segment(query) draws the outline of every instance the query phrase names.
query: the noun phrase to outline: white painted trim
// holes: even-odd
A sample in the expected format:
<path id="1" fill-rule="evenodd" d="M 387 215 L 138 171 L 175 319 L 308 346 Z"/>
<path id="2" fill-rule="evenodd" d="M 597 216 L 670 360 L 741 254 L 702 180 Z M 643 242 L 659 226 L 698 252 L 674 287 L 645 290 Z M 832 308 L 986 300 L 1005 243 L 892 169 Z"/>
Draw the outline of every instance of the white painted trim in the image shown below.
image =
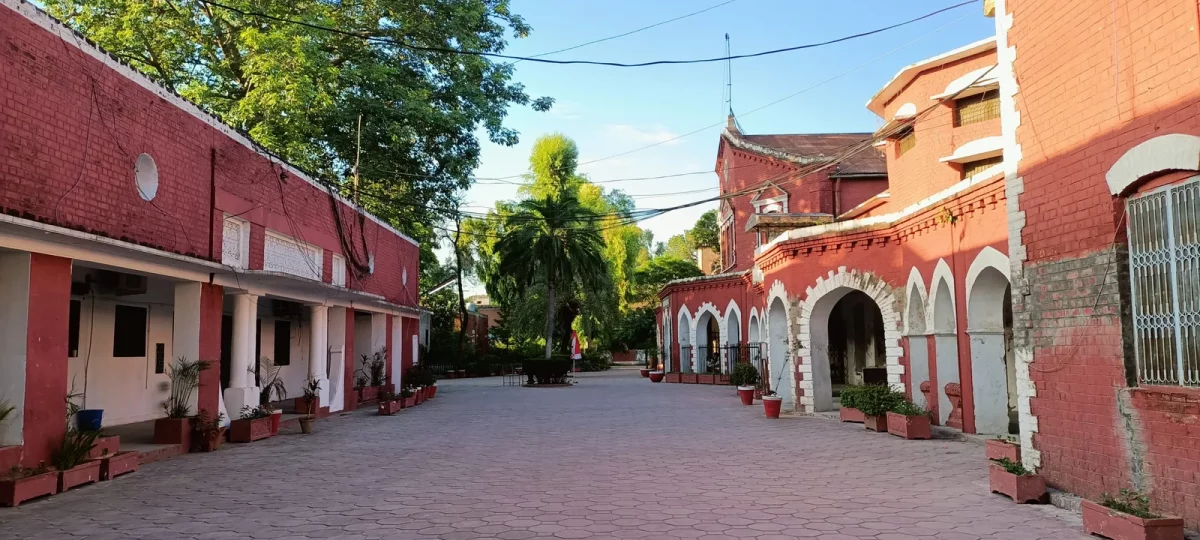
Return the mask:
<path id="1" fill-rule="evenodd" d="M 1126 151 L 1112 166 L 1106 174 L 1106 181 L 1112 195 L 1120 195 L 1133 184 L 1143 178 L 1159 172 L 1173 170 L 1200 170 L 1200 137 L 1181 133 L 1172 133 L 1151 138 Z"/>
<path id="2" fill-rule="evenodd" d="M 725 310 L 724 317 L 722 323 L 722 330 L 725 334 L 722 343 L 729 344 L 728 322 L 732 319 L 737 326 L 738 332 L 738 343 L 745 340 L 745 333 L 741 324 L 741 312 L 739 307 L 735 300 L 731 299 Z"/>
<path id="3" fill-rule="evenodd" d="M 893 116 L 893 120 L 906 120 L 915 117 L 917 113 L 917 109 L 915 104 L 911 102 L 906 102 L 898 108 Z"/>
<path id="4" fill-rule="evenodd" d="M 930 315 L 927 321 L 927 331 L 934 332 L 944 331 L 938 328 L 936 323 L 938 318 L 937 303 L 941 282 L 945 281 L 950 298 L 951 316 L 955 329 L 957 328 L 955 289 L 955 283 L 952 271 L 944 259 L 939 259 L 931 279 L 929 300 L 927 304 L 927 309 Z"/>
<path id="5" fill-rule="evenodd" d="M 965 163 L 1003 155 L 1004 139 L 1000 136 L 990 136 L 973 140 L 956 147 L 952 155 L 940 158 L 938 162 L 949 163 Z"/>
<path id="6" fill-rule="evenodd" d="M 676 326 L 676 341 L 681 346 L 694 346 L 691 340 L 694 334 L 693 323 L 691 314 L 686 305 L 681 305 L 675 318 Z M 679 337 L 686 337 L 689 341 L 686 343 L 679 341 Z M 680 331 L 680 327 L 686 327 L 687 333 Z"/>
<path id="7" fill-rule="evenodd" d="M 937 101 L 948 98 L 960 98 L 967 97 L 995 89 L 999 87 L 999 77 L 994 72 L 996 64 L 978 69 L 957 78 L 947 85 L 942 93 L 932 96 L 931 100 Z"/>
<path id="8" fill-rule="evenodd" d="M 866 108 L 881 116 L 884 104 L 892 98 L 922 71 L 926 69 L 946 64 L 967 57 L 986 52 L 991 49 L 996 49 L 997 37 L 989 37 L 984 39 L 911 64 L 902 68 L 865 104 Z"/>
<path id="9" fill-rule="evenodd" d="M 691 340 L 694 347 L 706 346 L 708 341 L 701 343 L 699 339 L 698 333 L 700 329 L 700 321 L 703 314 L 707 313 L 711 315 L 716 321 L 718 329 L 718 343 L 724 343 L 724 321 L 715 305 L 710 302 L 704 302 L 697 310 L 692 320 Z M 693 356 L 694 363 L 697 357 Z"/>
<path id="10" fill-rule="evenodd" d="M 315 181 L 298 168 L 269 153 L 256 143 L 177 94 L 173 93 L 131 67 L 118 61 L 98 46 L 90 44 L 85 38 L 32 4 L 22 0 L 0 0 L 1 4 L 94 59 L 121 76 L 135 83 L 156 96 L 210 126 L 236 142 L 284 168 L 290 173 L 322 191 L 328 193 L 328 189 Z M 385 222 L 340 195 L 333 193 L 337 199 L 383 228 L 414 245 L 420 245 L 415 240 L 400 232 Z"/>
<path id="11" fill-rule="evenodd" d="M 1007 256 L 990 246 L 985 246 L 977 255 L 969 267 L 966 279 L 967 304 L 970 305 L 970 299 L 975 282 L 983 270 L 990 267 L 1000 271 L 1011 284 L 1011 279 L 1010 275 L 1011 269 L 1009 258 Z"/>
<path id="12" fill-rule="evenodd" d="M 922 276 L 919 270 L 915 266 L 910 269 L 910 272 L 906 286 L 905 301 L 904 331 L 905 335 L 913 335 L 908 314 L 910 310 L 908 304 L 912 298 L 912 292 L 916 291 L 922 303 L 922 325 L 927 333 L 931 327 L 929 304 L 929 296 Z"/>
<path id="13" fill-rule="evenodd" d="M 761 214 L 762 207 L 765 206 L 778 203 L 782 205 L 781 213 L 788 213 L 789 206 L 788 201 L 789 198 L 787 192 L 782 195 L 770 198 L 751 201 L 756 214 Z"/>

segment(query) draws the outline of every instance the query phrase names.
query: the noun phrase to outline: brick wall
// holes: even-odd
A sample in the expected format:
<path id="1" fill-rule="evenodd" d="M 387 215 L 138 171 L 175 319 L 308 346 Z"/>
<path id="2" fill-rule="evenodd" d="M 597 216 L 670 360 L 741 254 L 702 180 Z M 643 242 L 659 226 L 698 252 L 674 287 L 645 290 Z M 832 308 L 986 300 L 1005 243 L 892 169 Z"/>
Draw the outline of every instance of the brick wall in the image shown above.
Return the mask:
<path id="1" fill-rule="evenodd" d="M 1159 387 L 1131 387 L 1126 366 L 1131 360 L 1127 265 L 1122 230 L 1123 200 L 1110 194 L 1105 175 L 1126 151 L 1142 142 L 1167 133 L 1200 134 L 1196 103 L 1200 102 L 1200 43 L 1197 39 L 1197 3 L 1192 0 L 1174 0 L 1065 3 L 1007 0 L 998 3 L 997 27 L 1004 32 L 1007 14 L 1013 17 L 1006 37 L 1015 52 L 1015 107 L 1020 116 L 1016 134 L 1022 157 L 1009 189 L 1020 194 L 1016 211 L 1024 212 L 1025 226 L 1019 231 L 1027 258 L 1013 297 L 1017 330 L 1016 345 L 1032 356 L 1029 370 L 1036 394 L 1029 402 L 1037 426 L 1032 440 L 1041 457 L 1041 471 L 1052 485 L 1090 497 L 1130 487 L 1150 493 L 1155 509 L 1184 516 L 1190 527 L 1200 526 L 1200 459 L 1195 452 L 1200 418 L 1198 391 Z"/>
<path id="2" fill-rule="evenodd" d="M 838 191 L 838 202 L 836 211 L 840 214 L 848 211 L 883 191 L 887 190 L 889 185 L 887 177 L 869 177 L 867 178 L 846 178 L 838 180 L 836 184 Z"/>
<path id="3" fill-rule="evenodd" d="M 13 215 L 197 258 L 219 260 L 221 255 L 221 220 L 226 212 L 251 221 L 251 268 L 262 269 L 263 234 L 267 228 L 301 239 L 328 252 L 346 254 L 366 265 L 368 252 L 375 254 L 375 273 L 348 272 L 348 285 L 401 304 L 416 305 L 418 247 L 369 219 L 363 219 L 347 204 L 336 202 L 344 230 L 340 236 L 329 195 L 277 161 L 251 149 L 240 136 L 145 79 L 96 50 L 25 3 L 17 12 L 6 2 L 0 5 L 0 150 L 0 210 Z M 143 200 L 134 184 L 134 162 L 143 152 L 153 158 L 160 174 L 157 195 L 150 201 Z M 330 267 L 325 267 L 323 278 L 330 281 Z M 216 209 L 209 204 L 215 190 Z"/>

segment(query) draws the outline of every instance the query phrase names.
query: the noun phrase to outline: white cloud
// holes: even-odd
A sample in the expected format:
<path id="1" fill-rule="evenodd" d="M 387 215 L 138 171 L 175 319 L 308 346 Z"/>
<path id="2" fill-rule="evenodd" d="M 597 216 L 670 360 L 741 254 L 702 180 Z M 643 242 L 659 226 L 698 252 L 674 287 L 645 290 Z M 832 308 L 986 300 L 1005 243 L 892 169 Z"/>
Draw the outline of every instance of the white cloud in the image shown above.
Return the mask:
<path id="1" fill-rule="evenodd" d="M 575 102 L 564 100 L 557 100 L 549 111 L 550 115 L 559 119 L 571 121 L 582 118 L 581 109 Z"/>

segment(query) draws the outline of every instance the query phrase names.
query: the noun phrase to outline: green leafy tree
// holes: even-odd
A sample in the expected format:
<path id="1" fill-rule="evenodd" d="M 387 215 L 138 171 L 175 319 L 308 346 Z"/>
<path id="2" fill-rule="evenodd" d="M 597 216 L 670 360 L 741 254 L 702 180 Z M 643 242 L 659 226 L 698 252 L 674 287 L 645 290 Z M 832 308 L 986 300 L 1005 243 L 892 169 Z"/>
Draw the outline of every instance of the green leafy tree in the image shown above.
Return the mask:
<path id="1" fill-rule="evenodd" d="M 687 233 L 687 237 L 695 248 L 708 248 L 718 252 L 720 251 L 719 238 L 719 230 L 717 222 L 717 210 L 709 210 L 702 215 Z"/>
<path id="2" fill-rule="evenodd" d="M 454 196 L 469 185 L 480 155 L 479 127 L 497 144 L 516 145 L 519 134 L 503 124 L 510 105 L 530 105 L 539 111 L 550 108 L 550 98 L 530 99 L 521 84 L 513 82 L 513 64 L 494 62 L 485 57 L 421 50 L 396 44 L 477 52 L 500 52 L 506 47 L 506 33 L 525 38 L 531 29 L 522 18 L 511 12 L 508 0 L 369 0 L 351 3 L 322 0 L 222 0 L 229 10 L 201 0 L 44 0 L 40 3 L 51 13 L 132 66 L 254 138 L 266 148 L 330 183 L 332 188 L 352 196 L 349 178 L 357 162 L 362 205 L 426 245 L 435 237 L 429 224 L 447 216 Z M 368 40 L 323 30 L 314 25 L 372 37 Z M 423 262 L 433 262 L 432 247 L 423 246 Z M 261 14 L 311 25 L 294 24 L 269 19 Z"/>
<path id="3" fill-rule="evenodd" d="M 517 286 L 528 286 L 540 279 L 546 289 L 546 338 L 545 357 L 549 358 L 552 352 L 556 310 L 556 292 L 576 285 L 587 290 L 606 278 L 607 266 L 603 257 L 604 240 L 593 226 L 595 215 L 581 205 L 576 197 L 568 192 L 557 196 L 525 200 L 518 205 L 517 211 L 506 220 L 506 231 L 495 247 L 500 256 L 499 272 L 513 278 Z"/>
<path id="4" fill-rule="evenodd" d="M 686 233 L 682 234 L 678 234 L 668 238 L 664 249 L 660 250 L 659 255 L 665 257 L 681 260 L 691 260 L 695 265 L 695 247 Z"/>
<path id="5" fill-rule="evenodd" d="M 693 261 L 683 260 L 668 256 L 662 256 L 653 258 L 638 268 L 633 277 L 635 299 L 638 304 L 654 304 L 660 290 L 669 282 L 675 280 L 702 276 L 703 274 Z"/>

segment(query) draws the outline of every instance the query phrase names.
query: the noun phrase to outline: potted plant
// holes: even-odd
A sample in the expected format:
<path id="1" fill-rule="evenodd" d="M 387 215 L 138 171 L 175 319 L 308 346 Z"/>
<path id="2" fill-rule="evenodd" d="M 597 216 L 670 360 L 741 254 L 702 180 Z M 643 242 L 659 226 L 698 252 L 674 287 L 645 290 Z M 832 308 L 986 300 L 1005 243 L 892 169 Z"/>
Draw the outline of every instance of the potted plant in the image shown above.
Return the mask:
<path id="1" fill-rule="evenodd" d="M 272 359 L 265 357 L 260 357 L 258 364 L 258 369 L 254 371 L 260 389 L 260 406 L 264 407 L 271 415 L 270 422 L 272 435 L 277 435 L 280 427 L 282 413 L 282 409 L 277 409 L 271 405 L 275 401 L 287 400 L 288 392 L 281 376 L 281 367 L 275 365 Z"/>
<path id="2" fill-rule="evenodd" d="M 99 435 L 99 431 L 82 431 L 71 425 L 67 430 L 59 449 L 55 453 L 53 457 L 53 464 L 59 471 L 57 488 L 60 493 L 81 485 L 93 483 L 100 479 L 100 461 L 89 460 L 88 455 L 95 443 Z"/>
<path id="3" fill-rule="evenodd" d="M 864 414 L 864 424 L 866 429 L 883 433 L 887 433 L 887 420 L 886 413 L 896 407 L 903 397 L 885 384 L 862 385 L 855 398 L 856 407 Z"/>
<path id="4" fill-rule="evenodd" d="M 306 380 L 303 390 L 303 396 L 295 399 L 294 409 L 297 414 L 301 414 L 314 415 L 318 414 L 320 407 L 320 400 L 321 380 L 311 378 Z"/>
<path id="5" fill-rule="evenodd" d="M 767 418 L 779 418 L 781 410 L 782 397 L 774 392 L 763 393 L 761 397 L 764 408 L 764 413 Z"/>
<path id="6" fill-rule="evenodd" d="M 386 353 L 381 350 L 370 356 L 362 354 L 363 368 L 368 379 L 367 384 L 371 387 L 375 388 L 377 392 L 384 389 L 386 382 Z"/>
<path id="7" fill-rule="evenodd" d="M 168 376 L 170 380 L 170 393 L 168 399 L 161 404 L 167 417 L 155 420 L 153 443 L 158 444 L 181 444 L 185 449 L 190 448 L 190 407 L 192 396 L 198 387 L 201 372 L 210 368 L 210 362 L 201 360 L 192 361 L 180 356 L 169 369 Z"/>
<path id="8" fill-rule="evenodd" d="M 224 425 L 225 415 L 219 412 L 214 419 L 206 409 L 201 409 L 192 422 L 192 451 L 199 452 L 210 452 L 219 450 L 224 439 L 225 429 Z"/>
<path id="9" fill-rule="evenodd" d="M 58 492 L 58 472 L 48 468 L 42 461 L 37 467 L 29 468 L 16 465 L 0 477 L 0 506 L 14 507 L 25 501 L 39 497 L 53 495 Z"/>
<path id="10" fill-rule="evenodd" d="M 120 444 L 120 436 L 108 436 L 101 434 L 97 439 L 93 447 L 89 453 L 88 457 L 93 459 L 108 455 L 116 454 L 119 450 Z"/>
<path id="11" fill-rule="evenodd" d="M 401 408 L 402 403 L 398 400 L 394 394 L 385 390 L 380 393 L 378 401 L 378 415 L 392 415 L 399 411 Z"/>
<path id="12" fill-rule="evenodd" d="M 931 438 L 931 421 L 928 410 L 906 399 L 902 399 L 886 413 L 888 433 L 899 436 L 907 440 L 922 439 L 927 440 Z"/>
<path id="13" fill-rule="evenodd" d="M 271 425 L 272 410 L 267 406 L 251 407 L 247 405 L 243 407 L 240 413 L 242 418 L 231 422 L 229 436 L 231 442 L 240 443 L 246 443 L 274 436 Z"/>
<path id="14" fill-rule="evenodd" d="M 753 404 L 755 388 L 759 381 L 759 374 L 756 368 L 752 365 L 748 363 L 739 363 L 734 368 L 731 375 L 731 383 L 737 386 L 737 392 L 742 404 L 748 406 Z"/>
<path id="15" fill-rule="evenodd" d="M 1016 503 L 1041 502 L 1046 495 L 1046 485 L 1044 479 L 1032 471 L 1026 469 L 1019 463 L 1011 461 L 1006 458 L 1002 458 L 994 461 L 989 468 L 989 484 L 991 492 L 1007 495 Z"/>
<path id="16" fill-rule="evenodd" d="M 136 451 L 129 451 L 110 453 L 106 452 L 98 458 L 92 458 L 100 464 L 100 481 L 108 481 L 118 476 L 136 471 L 140 463 L 141 453 Z"/>
<path id="17" fill-rule="evenodd" d="M 1084 528 L 1088 534 L 1099 535 L 1115 540 L 1182 540 L 1184 536 L 1184 520 L 1177 517 L 1160 515 L 1151 511 L 1148 497 L 1132 490 L 1122 489 L 1116 497 L 1105 492 L 1098 504 L 1085 498 L 1082 502 L 1082 512 Z"/>
<path id="18" fill-rule="evenodd" d="M 650 371 L 649 376 L 651 382 L 656 383 L 663 382 L 665 374 L 661 371 Z"/>
<path id="19" fill-rule="evenodd" d="M 358 402 L 363 403 L 377 400 L 378 396 L 378 387 L 369 386 L 370 379 L 364 374 L 359 373 L 356 377 L 355 382 L 355 387 L 358 393 Z"/>
<path id="20" fill-rule="evenodd" d="M 665 378 L 666 382 L 671 383 L 682 383 L 683 379 L 682 380 L 683 374 L 677 371 L 667 372 Z"/>
<path id="21" fill-rule="evenodd" d="M 410 408 L 416 406 L 416 398 L 414 393 L 411 388 L 407 387 L 403 387 L 401 391 L 400 395 L 402 402 L 402 408 Z"/>
<path id="22" fill-rule="evenodd" d="M 299 421 L 300 425 L 302 434 L 311 434 L 313 429 L 313 425 L 316 419 L 315 415 L 308 415 L 303 417 Z"/>
<path id="23" fill-rule="evenodd" d="M 1021 450 L 1019 445 L 1012 436 L 1002 435 L 994 439 L 988 439 L 985 444 L 986 457 L 990 460 L 1005 459 L 1015 462 L 1020 462 Z"/>
<path id="24" fill-rule="evenodd" d="M 651 370 L 652 369 L 646 368 L 642 368 L 638 370 L 642 378 L 648 378 L 650 374 Z"/>
<path id="25" fill-rule="evenodd" d="M 865 415 L 858 409 L 856 400 L 861 387 L 854 385 L 847 385 L 841 390 L 839 399 L 840 403 L 839 416 L 840 421 L 844 422 L 861 423 L 865 422 Z"/>

